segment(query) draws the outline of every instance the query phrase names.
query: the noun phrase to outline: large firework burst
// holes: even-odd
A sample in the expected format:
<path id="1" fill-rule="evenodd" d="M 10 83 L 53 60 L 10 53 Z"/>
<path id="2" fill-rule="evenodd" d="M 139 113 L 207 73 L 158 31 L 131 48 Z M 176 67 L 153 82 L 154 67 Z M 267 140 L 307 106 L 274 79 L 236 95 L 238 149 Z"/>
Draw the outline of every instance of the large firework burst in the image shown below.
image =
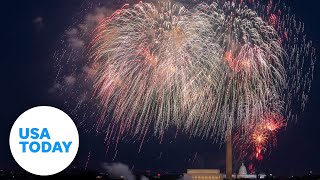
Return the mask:
<path id="1" fill-rule="evenodd" d="M 108 114 L 110 110 L 114 112 L 112 121 L 119 123 L 121 129 L 125 129 L 135 135 L 148 128 L 149 124 L 153 121 L 155 132 L 163 133 L 170 125 L 181 126 L 183 121 L 187 122 L 182 128 L 189 128 L 200 115 L 207 115 L 199 112 L 203 103 L 196 103 L 202 98 L 208 89 L 203 81 L 212 81 L 207 76 L 210 69 L 201 55 L 205 53 L 207 46 L 205 37 L 198 37 L 204 25 L 208 24 L 207 20 L 192 14 L 184 8 L 168 3 L 161 3 L 158 8 L 154 4 L 140 3 L 130 8 L 123 9 L 104 19 L 95 30 L 89 51 L 90 61 L 97 71 L 92 76 L 97 97 Z M 98 123 L 104 123 L 104 119 Z"/>
<path id="2" fill-rule="evenodd" d="M 291 111 L 293 102 L 301 104 L 303 110 L 310 88 L 314 62 L 314 50 L 303 34 L 303 24 L 298 22 L 286 7 L 279 4 L 235 0 L 233 1 L 215 0 L 210 3 L 200 3 L 189 8 L 169 2 L 149 3 L 141 2 L 132 6 L 126 5 L 111 14 L 103 13 L 101 17 L 91 16 L 85 20 L 95 19 L 94 23 L 84 24 L 68 32 L 73 36 L 68 40 L 82 50 L 73 50 L 67 57 L 64 49 L 59 57 L 59 77 L 66 64 L 62 59 L 68 59 L 67 64 L 72 64 L 73 74 L 80 82 L 75 94 L 84 89 L 83 86 L 90 84 L 87 88 L 90 101 L 96 103 L 98 109 L 91 116 L 100 116 L 93 127 L 106 133 L 106 139 L 110 141 L 128 135 L 133 138 L 142 137 L 149 131 L 161 137 L 169 127 L 174 127 L 193 136 L 224 140 L 227 128 L 246 134 L 251 131 L 253 125 L 261 124 L 267 113 L 278 114 L 288 120 L 294 117 Z M 69 60 L 71 56 L 79 53 L 85 57 L 81 62 Z M 80 67 L 85 70 L 85 75 L 78 76 Z"/>

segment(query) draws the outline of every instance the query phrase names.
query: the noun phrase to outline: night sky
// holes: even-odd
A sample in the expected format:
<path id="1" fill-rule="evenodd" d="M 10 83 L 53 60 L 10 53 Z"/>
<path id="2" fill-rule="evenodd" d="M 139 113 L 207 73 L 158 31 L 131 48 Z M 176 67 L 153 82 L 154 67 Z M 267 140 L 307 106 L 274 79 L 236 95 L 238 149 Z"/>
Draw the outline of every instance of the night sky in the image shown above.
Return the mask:
<path id="1" fill-rule="evenodd" d="M 52 86 L 55 75 L 52 65 L 54 61 L 52 55 L 59 46 L 58 41 L 67 28 L 74 23 L 72 19 L 81 8 L 82 0 L 51 0 L 45 1 L 39 0 L 27 1 L 7 1 L 1 2 L 3 16 L 1 29 L 2 35 L 1 71 L 2 77 L 1 89 L 0 134 L 0 169 L 14 169 L 21 170 L 11 155 L 9 147 L 9 134 L 11 127 L 20 114 L 32 107 L 42 105 L 50 105 L 61 109 L 69 113 L 62 100 L 48 93 L 48 89 Z M 273 149 L 271 154 L 265 158 L 262 163 L 263 169 L 271 169 L 275 175 L 305 175 L 309 169 L 320 174 L 320 123 L 319 119 L 320 107 L 320 77 L 319 64 L 317 61 L 315 69 L 314 79 L 308 103 L 304 112 L 300 115 L 296 124 L 292 123 L 278 134 L 278 146 Z M 152 138 L 144 144 L 140 153 L 138 153 L 139 143 L 126 142 L 119 145 L 115 162 L 122 162 L 137 170 L 144 170 L 178 172 L 184 172 L 188 168 L 219 168 L 224 171 L 225 147 L 213 143 L 209 140 L 193 139 L 181 135 L 172 142 L 168 141 L 161 144 L 156 140 Z M 91 150 L 90 160 L 88 165 L 89 169 L 98 169 L 103 162 L 111 162 L 116 152 L 112 151 L 105 156 L 105 147 L 103 143 L 103 136 L 88 134 L 84 134 L 80 128 L 80 148 L 74 164 L 83 167 L 87 160 L 88 154 Z M 316 0 L 311 1 L 291 0 L 289 4 L 297 18 L 305 23 L 305 32 L 319 52 L 320 30 L 320 5 L 320 1 Z M 234 170 L 238 171 L 239 162 Z M 193 161 L 194 154 L 198 157 Z"/>

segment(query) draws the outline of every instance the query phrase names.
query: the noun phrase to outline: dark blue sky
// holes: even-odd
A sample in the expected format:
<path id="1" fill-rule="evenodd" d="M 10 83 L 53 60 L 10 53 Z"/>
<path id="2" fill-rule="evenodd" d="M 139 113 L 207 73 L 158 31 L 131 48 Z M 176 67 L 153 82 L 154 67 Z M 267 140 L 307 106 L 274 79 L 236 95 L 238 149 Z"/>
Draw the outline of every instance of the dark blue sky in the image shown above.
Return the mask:
<path id="1" fill-rule="evenodd" d="M 66 111 L 62 101 L 54 98 L 48 94 L 48 90 L 52 85 L 52 79 L 54 75 L 52 65 L 52 55 L 57 47 L 59 39 L 63 33 L 73 22 L 72 18 L 79 11 L 82 0 L 52 0 L 48 1 L 38 0 L 30 0 L 28 1 L 6 1 L 0 3 L 3 9 L 1 32 L 2 36 L 1 70 L 2 78 L 1 89 L 0 134 L 0 169 L 19 169 L 10 152 L 8 143 L 10 129 L 16 118 L 27 109 L 40 105 L 52 105 Z M 319 119 L 320 105 L 320 78 L 319 63 L 316 63 L 314 79 L 309 100 L 304 113 L 300 116 L 297 123 L 289 125 L 286 130 L 279 133 L 278 145 L 262 163 L 265 169 L 270 169 L 276 174 L 287 175 L 291 174 L 300 175 L 305 174 L 309 168 L 320 174 L 320 123 Z M 181 135 L 172 143 L 166 142 L 160 145 L 157 141 L 151 140 L 143 145 L 142 152 L 138 153 L 139 144 L 127 143 L 120 144 L 118 154 L 114 161 L 121 161 L 140 170 L 149 169 L 159 171 L 183 171 L 187 168 L 224 168 L 224 148 L 205 140 L 189 139 Z M 297 18 L 305 23 L 305 32 L 314 43 L 319 53 L 320 29 L 320 1 L 316 0 L 310 1 L 290 0 L 290 4 Z M 113 160 L 114 152 L 110 152 L 105 159 L 105 148 L 103 144 L 103 137 L 86 135 L 81 133 L 80 150 L 75 162 L 83 167 L 89 151 L 91 150 L 91 159 L 89 163 L 89 168 L 98 168 L 102 162 Z M 38 16 L 43 18 L 42 24 L 35 24 L 34 21 Z M 192 165 L 191 161 L 196 152 L 198 157 Z"/>

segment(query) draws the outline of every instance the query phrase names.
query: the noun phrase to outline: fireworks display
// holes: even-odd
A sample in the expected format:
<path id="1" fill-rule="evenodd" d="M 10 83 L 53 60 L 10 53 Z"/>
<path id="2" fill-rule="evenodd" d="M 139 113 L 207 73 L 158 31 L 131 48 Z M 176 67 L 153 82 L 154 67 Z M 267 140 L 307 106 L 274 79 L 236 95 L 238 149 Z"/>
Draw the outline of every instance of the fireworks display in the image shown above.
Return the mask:
<path id="1" fill-rule="evenodd" d="M 188 3 L 162 2 L 142 2 L 132 5 L 125 5 L 113 12 L 105 8 L 99 8 L 84 18 L 83 22 L 69 30 L 62 44 L 66 46 L 54 55 L 57 60 L 56 68 L 58 71 L 56 87 L 71 94 L 70 98 L 79 103 L 76 108 L 89 109 L 80 119 L 97 119 L 93 124 L 86 122 L 94 130 L 105 133 L 107 142 L 116 141 L 128 137 L 143 141 L 148 131 L 161 138 L 170 127 L 194 137 L 208 138 L 223 142 L 228 128 L 237 133 L 239 137 L 245 137 L 255 150 L 257 158 L 262 158 L 261 153 L 267 145 L 275 143 L 275 132 L 290 120 L 296 120 L 297 104 L 304 109 L 310 89 L 315 59 L 315 51 L 311 43 L 304 34 L 304 25 L 293 16 L 285 5 L 268 1 L 236 0 L 231 1 L 215 0 L 211 2 Z M 64 81 L 65 87 L 59 81 Z"/>

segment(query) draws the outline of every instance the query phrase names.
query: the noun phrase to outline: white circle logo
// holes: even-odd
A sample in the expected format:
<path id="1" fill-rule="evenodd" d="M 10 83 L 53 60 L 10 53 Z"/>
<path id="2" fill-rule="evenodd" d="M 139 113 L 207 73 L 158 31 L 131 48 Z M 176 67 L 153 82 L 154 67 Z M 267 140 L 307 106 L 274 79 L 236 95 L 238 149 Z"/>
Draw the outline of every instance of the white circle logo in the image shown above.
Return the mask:
<path id="1" fill-rule="evenodd" d="M 76 126 L 70 117 L 65 113 L 57 108 L 46 106 L 40 106 L 38 107 L 32 108 L 26 111 L 21 115 L 18 118 L 13 125 L 10 134 L 9 141 L 11 152 L 16 162 L 25 170 L 36 175 L 46 176 L 55 174 L 60 172 L 69 166 L 74 159 L 77 153 L 79 145 L 79 135 Z"/>

